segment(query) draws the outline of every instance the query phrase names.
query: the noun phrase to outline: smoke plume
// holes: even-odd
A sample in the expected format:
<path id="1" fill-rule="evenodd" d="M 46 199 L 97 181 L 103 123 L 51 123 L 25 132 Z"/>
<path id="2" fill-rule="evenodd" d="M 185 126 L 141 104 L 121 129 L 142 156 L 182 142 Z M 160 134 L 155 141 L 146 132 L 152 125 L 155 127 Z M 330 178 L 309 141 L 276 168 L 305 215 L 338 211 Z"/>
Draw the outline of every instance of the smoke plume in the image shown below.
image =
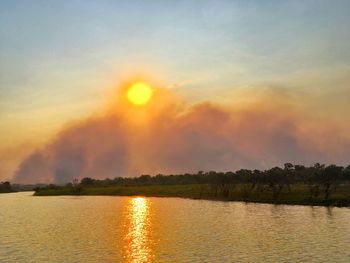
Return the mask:
<path id="1" fill-rule="evenodd" d="M 232 108 L 207 102 L 187 106 L 166 90 L 158 89 L 149 105 L 142 107 L 133 106 L 125 100 L 122 92 L 109 112 L 101 116 L 95 116 L 66 127 L 44 147 L 35 151 L 19 165 L 14 181 L 23 183 L 38 182 L 66 183 L 75 178 L 91 177 L 96 178 L 112 178 L 120 176 L 137 176 L 141 174 L 170 174 L 213 170 L 226 171 L 247 168 L 265 169 L 288 162 L 310 164 L 317 162 L 333 162 L 345 164 L 350 156 L 350 141 L 332 126 L 331 131 L 329 123 L 319 123 L 310 117 L 288 95 L 273 89 L 268 90 L 249 103 Z"/>

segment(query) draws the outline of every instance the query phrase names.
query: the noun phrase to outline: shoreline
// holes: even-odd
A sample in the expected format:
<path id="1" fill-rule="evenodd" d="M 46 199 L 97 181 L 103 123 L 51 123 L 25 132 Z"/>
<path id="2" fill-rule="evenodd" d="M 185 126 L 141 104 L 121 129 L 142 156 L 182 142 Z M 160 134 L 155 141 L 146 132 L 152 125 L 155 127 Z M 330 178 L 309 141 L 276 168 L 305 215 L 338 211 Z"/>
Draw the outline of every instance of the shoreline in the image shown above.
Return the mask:
<path id="1" fill-rule="evenodd" d="M 323 206 L 324 207 L 350 207 L 350 193 L 345 185 L 345 194 L 339 190 L 333 194 L 336 197 L 332 197 L 327 200 L 321 198 L 313 199 L 307 198 L 307 193 L 303 192 L 298 189 L 290 192 L 283 192 L 279 198 L 275 199 L 268 193 L 264 193 L 259 195 L 251 193 L 251 196 L 243 197 L 241 193 L 233 192 L 231 196 L 225 197 L 212 195 L 207 192 L 209 185 L 144 185 L 142 186 L 124 186 L 102 187 L 86 187 L 82 188 L 66 187 L 59 187 L 52 189 L 40 189 L 35 191 L 33 196 L 131 196 L 154 197 L 173 197 L 197 200 L 222 201 L 225 202 L 240 202 L 266 204 L 283 205 Z"/>
<path id="2" fill-rule="evenodd" d="M 218 202 L 238 202 L 252 204 L 256 204 L 277 205 L 300 206 L 317 207 L 334 208 L 332 207 L 341 208 L 350 208 L 350 203 L 348 204 L 332 204 L 312 203 L 298 203 L 276 202 L 268 202 L 260 201 L 254 200 L 256 201 L 238 200 L 217 199 L 213 198 L 202 198 L 192 197 L 176 196 L 154 195 L 141 195 L 137 194 L 133 195 L 121 195 L 99 194 L 69 194 L 47 195 L 35 195 L 35 193 L 32 195 L 38 197 L 62 196 L 100 196 L 123 197 L 143 197 L 166 198 L 179 198 L 184 199 L 209 201 Z"/>

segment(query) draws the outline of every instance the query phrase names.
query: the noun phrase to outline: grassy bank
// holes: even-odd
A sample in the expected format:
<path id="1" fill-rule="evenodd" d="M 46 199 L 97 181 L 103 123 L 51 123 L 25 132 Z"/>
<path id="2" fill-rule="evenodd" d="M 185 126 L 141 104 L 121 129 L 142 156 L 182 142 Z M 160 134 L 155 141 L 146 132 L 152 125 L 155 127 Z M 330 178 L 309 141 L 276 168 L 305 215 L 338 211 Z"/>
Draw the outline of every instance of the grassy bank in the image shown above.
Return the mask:
<path id="1" fill-rule="evenodd" d="M 346 184 L 338 186 L 332 193 L 327 200 L 322 196 L 310 198 L 309 189 L 307 185 L 293 185 L 290 190 L 282 190 L 276 198 L 271 192 L 265 191 L 249 191 L 249 185 L 243 185 L 236 186 L 228 193 L 224 196 L 216 192 L 211 185 L 195 184 L 188 184 L 186 185 L 154 185 L 132 186 L 85 187 L 59 187 L 42 189 L 38 189 L 34 195 L 39 196 L 72 195 L 104 195 L 127 196 L 142 196 L 165 197 L 176 197 L 211 200 L 232 201 L 240 201 L 264 203 L 281 204 L 306 205 L 337 206 L 350 206 L 350 186 Z"/>

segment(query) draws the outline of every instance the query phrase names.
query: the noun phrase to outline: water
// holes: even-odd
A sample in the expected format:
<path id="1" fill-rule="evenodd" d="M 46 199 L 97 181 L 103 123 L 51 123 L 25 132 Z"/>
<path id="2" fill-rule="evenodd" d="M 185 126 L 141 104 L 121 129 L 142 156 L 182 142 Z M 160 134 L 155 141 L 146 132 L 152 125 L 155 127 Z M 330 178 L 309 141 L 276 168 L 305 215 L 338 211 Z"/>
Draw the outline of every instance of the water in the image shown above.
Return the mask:
<path id="1" fill-rule="evenodd" d="M 115 197 L 92 196 L 80 197 L 35 197 L 28 193 L 0 194 L 0 262 L 175 262 L 350 262 L 350 208 L 335 208 L 249 204 L 237 202 L 222 202 L 169 198 Z"/>

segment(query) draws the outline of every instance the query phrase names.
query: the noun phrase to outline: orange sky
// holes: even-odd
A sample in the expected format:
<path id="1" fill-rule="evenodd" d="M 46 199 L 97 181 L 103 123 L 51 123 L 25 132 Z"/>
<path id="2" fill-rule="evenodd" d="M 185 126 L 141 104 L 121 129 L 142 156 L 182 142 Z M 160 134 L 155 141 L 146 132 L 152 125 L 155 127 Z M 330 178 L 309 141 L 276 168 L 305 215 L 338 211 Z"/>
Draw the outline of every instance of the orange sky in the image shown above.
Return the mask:
<path id="1" fill-rule="evenodd" d="M 149 83 L 153 90 L 153 95 L 145 105 L 136 105 L 128 100 L 126 94 L 132 82 L 128 81 L 122 83 L 115 96 L 111 96 L 113 103 L 108 103 L 104 111 L 75 121 L 68 124 L 45 144 L 34 151 L 22 162 L 14 175 L 13 181 L 25 183 L 38 182 L 49 182 L 62 183 L 70 181 L 76 177 L 112 178 L 118 176 L 136 176 L 142 174 L 179 173 L 215 170 L 226 171 L 239 169 L 243 167 L 264 169 L 287 162 L 310 164 L 317 162 L 330 162 L 346 164 L 349 153 L 350 141 L 347 124 L 324 116 L 321 123 L 318 116 L 311 114 L 303 103 L 300 94 L 276 87 L 238 90 L 235 95 L 237 102 L 228 105 L 209 102 L 189 103 L 171 90 Z M 311 98 L 310 102 L 319 98 Z"/>
<path id="2" fill-rule="evenodd" d="M 35 181 L 36 169 L 44 169 L 37 179 L 59 180 L 57 173 L 64 172 L 69 180 L 74 172 L 99 177 L 145 173 L 176 172 L 212 169 L 225 170 L 246 167 L 268 167 L 286 162 L 333 162 L 342 164 L 349 160 L 350 108 L 348 101 L 350 94 L 350 52 L 347 44 L 350 40 L 349 1 L 326 2 L 300 1 L 270 2 L 264 5 L 259 1 L 191 1 L 177 2 L 165 1 L 154 4 L 127 1 L 55 2 L 43 5 L 36 1 L 15 1 L 0 2 L 0 180 L 12 180 Z M 124 92 L 128 84 L 141 80 L 153 86 L 157 91 L 147 107 L 135 109 L 125 102 Z M 61 156 L 72 154 L 78 161 L 71 163 Z M 74 149 L 64 148 L 68 140 Z M 95 140 L 101 140 L 101 144 L 93 144 Z"/>

